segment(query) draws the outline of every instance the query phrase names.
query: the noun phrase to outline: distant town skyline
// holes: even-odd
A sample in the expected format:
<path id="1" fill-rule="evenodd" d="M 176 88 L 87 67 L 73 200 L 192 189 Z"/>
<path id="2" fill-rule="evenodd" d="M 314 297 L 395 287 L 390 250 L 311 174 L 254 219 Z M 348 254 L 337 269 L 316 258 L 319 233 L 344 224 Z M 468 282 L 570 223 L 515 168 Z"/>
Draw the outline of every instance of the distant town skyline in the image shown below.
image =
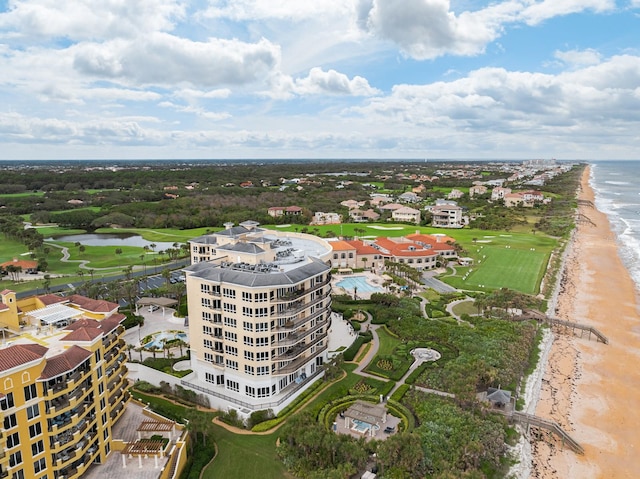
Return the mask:
<path id="1" fill-rule="evenodd" d="M 311 2 L 296 0 L 228 0 L 186 1 L 172 0 L 102 1 L 0 0 L 0 160 L 55 159 L 206 159 L 290 158 L 311 159 L 513 159 L 546 158 L 598 160 L 640 158 L 640 50 L 637 33 L 640 0 L 330 0 Z"/>

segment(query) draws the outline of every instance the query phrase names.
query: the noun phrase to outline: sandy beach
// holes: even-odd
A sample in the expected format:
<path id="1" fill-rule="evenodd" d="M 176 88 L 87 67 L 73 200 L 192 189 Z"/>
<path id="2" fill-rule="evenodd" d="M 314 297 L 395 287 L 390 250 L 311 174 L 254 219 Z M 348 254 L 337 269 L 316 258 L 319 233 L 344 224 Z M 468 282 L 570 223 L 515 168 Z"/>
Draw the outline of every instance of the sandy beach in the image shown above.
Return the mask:
<path id="1" fill-rule="evenodd" d="M 555 420 L 585 448 L 585 454 L 581 456 L 562 446 L 561 442 L 533 441 L 533 461 L 532 478 L 640 478 L 640 339 L 640 320 L 636 287 L 618 255 L 616 240 L 606 216 L 591 206 L 580 206 L 580 212 L 589 218 L 595 225 L 580 222 L 567 256 L 555 313 L 557 317 L 595 327 L 609 339 L 609 345 L 588 338 L 557 332 L 551 349 L 536 411 L 537 415 Z M 584 172 L 579 199 L 594 201 L 594 195 L 589 185 L 589 169 Z"/>

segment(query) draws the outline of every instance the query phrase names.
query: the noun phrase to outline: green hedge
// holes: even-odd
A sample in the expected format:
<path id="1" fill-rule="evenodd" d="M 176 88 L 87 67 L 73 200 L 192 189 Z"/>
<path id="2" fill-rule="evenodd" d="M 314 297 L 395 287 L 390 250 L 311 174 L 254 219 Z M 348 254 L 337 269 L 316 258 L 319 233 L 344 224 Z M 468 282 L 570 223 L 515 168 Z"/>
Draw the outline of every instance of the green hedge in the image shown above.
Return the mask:
<path id="1" fill-rule="evenodd" d="M 344 351 L 343 356 L 345 361 L 353 361 L 360 348 L 363 344 L 371 341 L 373 336 L 371 331 L 367 331 L 369 332 L 360 333 L 356 339 L 349 348 Z"/>
<path id="2" fill-rule="evenodd" d="M 380 397 L 369 395 L 353 395 L 339 398 L 330 402 L 323 407 L 318 416 L 319 423 L 323 424 L 326 428 L 330 428 L 336 415 L 342 410 L 346 409 L 349 405 L 353 403 L 357 400 L 362 400 L 374 403 L 378 403 Z M 407 408 L 395 400 L 389 399 L 385 404 L 386 408 L 391 414 L 401 419 L 403 430 L 411 432 L 415 427 L 416 423 L 415 418 L 412 412 Z"/>
<path id="3" fill-rule="evenodd" d="M 400 402 L 406 393 L 410 388 L 410 384 L 403 384 L 397 388 L 395 392 L 391 395 L 390 400 Z"/>

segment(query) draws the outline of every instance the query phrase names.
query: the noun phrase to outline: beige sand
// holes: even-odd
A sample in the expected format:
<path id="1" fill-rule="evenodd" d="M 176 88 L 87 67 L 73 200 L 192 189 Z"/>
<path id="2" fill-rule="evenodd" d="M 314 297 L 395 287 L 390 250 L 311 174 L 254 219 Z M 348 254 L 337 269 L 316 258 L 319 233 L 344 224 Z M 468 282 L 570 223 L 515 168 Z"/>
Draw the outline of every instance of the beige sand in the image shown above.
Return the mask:
<path id="1" fill-rule="evenodd" d="M 618 256 L 616 240 L 611 230 L 606 216 L 594 208 L 582 205 L 579 210 L 597 225 L 580 224 L 566 262 L 566 271 L 557 305 L 556 316 L 596 327 L 610 340 L 608 346 L 595 340 L 558 333 L 550 355 L 536 414 L 556 420 L 585 448 L 584 456 L 577 455 L 557 442 L 550 445 L 543 441 L 533 442 L 533 469 L 531 478 L 640 478 L 640 320 L 636 287 Z M 583 176 L 580 198 L 593 201 L 594 196 L 588 182 L 589 170 Z"/>

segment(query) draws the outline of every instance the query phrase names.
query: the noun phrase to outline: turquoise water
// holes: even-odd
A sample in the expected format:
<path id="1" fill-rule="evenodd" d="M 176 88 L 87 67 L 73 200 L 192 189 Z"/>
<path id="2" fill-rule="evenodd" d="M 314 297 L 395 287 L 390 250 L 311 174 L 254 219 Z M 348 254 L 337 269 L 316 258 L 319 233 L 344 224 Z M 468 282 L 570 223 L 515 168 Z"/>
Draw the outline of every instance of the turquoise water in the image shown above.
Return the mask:
<path id="1" fill-rule="evenodd" d="M 380 426 L 374 425 L 373 425 L 364 421 L 356 419 L 352 420 L 354 424 L 353 429 L 358 432 L 363 433 L 367 432 L 369 429 L 373 428 L 374 430 L 378 430 Z"/>
<path id="2" fill-rule="evenodd" d="M 152 340 L 144 345 L 144 349 L 151 349 L 155 348 L 162 349 L 163 347 L 163 341 L 170 341 L 175 339 L 179 339 L 187 343 L 187 334 L 180 332 L 159 332 L 161 333 L 156 333 L 152 336 Z"/>
<path id="3" fill-rule="evenodd" d="M 350 276 L 336 283 L 336 285 L 343 288 L 347 290 L 351 290 L 353 291 L 356 287 L 358 292 L 368 292 L 372 293 L 377 292 L 383 292 L 383 288 L 375 286 L 373 286 L 366 282 L 366 278 L 363 276 Z"/>

